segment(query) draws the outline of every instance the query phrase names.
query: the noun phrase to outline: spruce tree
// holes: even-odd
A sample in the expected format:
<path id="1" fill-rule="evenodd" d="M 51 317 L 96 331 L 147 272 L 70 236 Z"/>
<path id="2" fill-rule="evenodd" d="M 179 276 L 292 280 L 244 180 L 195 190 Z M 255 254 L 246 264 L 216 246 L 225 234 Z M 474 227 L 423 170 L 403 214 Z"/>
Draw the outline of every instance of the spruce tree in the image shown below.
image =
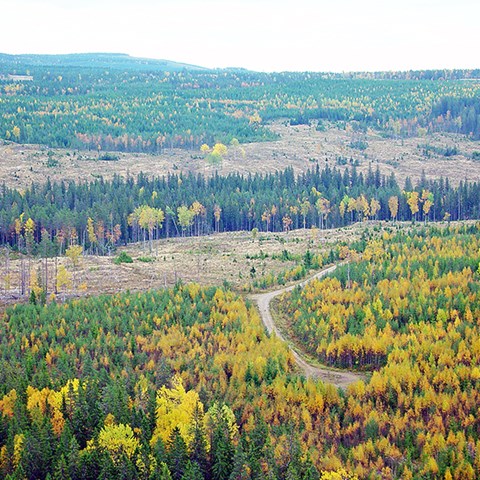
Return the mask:
<path id="1" fill-rule="evenodd" d="M 205 478 L 198 464 L 194 462 L 188 461 L 186 467 L 185 472 L 181 478 L 181 480 L 202 480 Z"/>
<path id="2" fill-rule="evenodd" d="M 178 427 L 174 427 L 167 444 L 167 464 L 171 473 L 173 480 L 180 480 L 185 472 L 188 460 L 188 456 L 187 447 L 185 442 L 181 435 Z"/>
<path id="3" fill-rule="evenodd" d="M 157 468 L 156 468 L 152 479 L 159 480 L 172 480 L 172 477 L 169 469 L 166 463 L 162 462 L 158 464 Z"/>
<path id="4" fill-rule="evenodd" d="M 58 459 L 54 469 L 53 474 L 52 480 L 71 480 L 72 478 L 70 475 L 69 469 L 68 469 L 66 460 L 64 455 L 62 453 Z"/>
<path id="5" fill-rule="evenodd" d="M 232 470 L 233 460 L 233 448 L 230 437 L 228 426 L 222 418 L 215 428 L 212 436 L 211 457 L 213 480 L 228 480 Z"/>
<path id="6" fill-rule="evenodd" d="M 250 480 L 251 478 L 248 467 L 248 461 L 243 445 L 244 441 L 245 440 L 241 439 L 238 444 L 235 453 L 233 461 L 233 466 L 232 471 L 230 475 L 229 480 Z"/>
<path id="7" fill-rule="evenodd" d="M 208 470 L 206 438 L 202 412 L 201 412 L 198 403 L 193 413 L 192 426 L 193 439 L 190 448 L 190 458 L 191 462 L 197 465 L 204 478 Z"/>

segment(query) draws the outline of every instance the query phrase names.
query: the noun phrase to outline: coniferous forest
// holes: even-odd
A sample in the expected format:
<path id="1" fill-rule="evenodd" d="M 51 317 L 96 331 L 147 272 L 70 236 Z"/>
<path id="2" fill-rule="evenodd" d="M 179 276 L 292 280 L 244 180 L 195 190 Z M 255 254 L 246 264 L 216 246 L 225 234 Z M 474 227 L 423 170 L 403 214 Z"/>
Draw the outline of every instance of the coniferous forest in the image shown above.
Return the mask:
<path id="1" fill-rule="evenodd" d="M 476 182 L 461 181 L 458 186 L 452 186 L 447 179 L 429 181 L 422 179 L 415 187 L 408 178 L 403 189 L 397 184 L 394 176 L 386 177 L 371 169 L 367 175 L 358 174 L 354 166 L 342 172 L 328 167 L 322 170 L 317 168 L 297 176 L 289 169 L 271 174 L 212 176 L 182 174 L 153 179 L 142 175 L 137 178 L 116 177 L 112 180 L 98 180 L 80 183 L 70 182 L 35 184 L 22 192 L 4 186 L 0 196 L 0 241 L 25 252 L 29 242 L 32 252 L 47 251 L 54 254 L 72 239 L 87 249 L 108 253 L 119 244 L 174 236 L 199 235 L 225 231 L 252 230 L 271 232 L 310 227 L 333 228 L 364 220 L 436 221 L 441 220 L 465 220 L 478 218 L 480 213 L 480 185 Z"/>
<path id="2" fill-rule="evenodd" d="M 177 147 L 198 150 L 202 144 L 218 142 L 229 143 L 234 137 L 241 142 L 272 140 L 276 137 L 268 128 L 267 121 L 281 119 L 294 124 L 329 121 L 337 122 L 356 121 L 363 126 L 383 130 L 387 135 L 415 136 L 420 128 L 429 131 L 455 131 L 478 140 L 480 133 L 478 99 L 480 87 L 478 70 L 408 72 L 395 75 L 387 73 L 373 75 L 284 72 L 268 74 L 241 70 L 180 70 L 164 71 L 165 66 L 139 65 L 118 56 L 106 60 L 100 56 L 74 56 L 58 60 L 2 55 L 0 59 L 0 138 L 17 142 L 45 144 L 49 146 L 136 152 L 160 152 L 167 148 Z M 30 81 L 11 81 L 11 74 L 30 76 Z"/>

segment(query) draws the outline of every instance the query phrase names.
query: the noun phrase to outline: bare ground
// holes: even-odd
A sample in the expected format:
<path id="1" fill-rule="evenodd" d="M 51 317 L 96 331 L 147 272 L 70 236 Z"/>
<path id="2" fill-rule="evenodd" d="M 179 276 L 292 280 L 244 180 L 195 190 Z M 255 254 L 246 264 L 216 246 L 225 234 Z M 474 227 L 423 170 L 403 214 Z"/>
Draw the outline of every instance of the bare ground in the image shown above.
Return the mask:
<path id="1" fill-rule="evenodd" d="M 141 244 L 133 244 L 118 249 L 129 254 L 134 259 L 133 263 L 114 264 L 114 257 L 89 255 L 82 256 L 79 266 L 74 269 L 68 259 L 64 257 L 47 259 L 48 285 L 48 292 L 53 290 L 55 274 L 55 263 L 65 265 L 68 271 L 72 273 L 72 288 L 65 292 L 68 296 L 110 294 L 128 290 L 133 291 L 144 291 L 150 289 L 170 287 L 180 280 L 185 283 L 196 282 L 206 286 L 217 286 L 227 282 L 237 291 L 244 291 L 249 288 L 252 281 L 270 273 L 274 275 L 297 266 L 297 260 L 283 261 L 272 256 L 286 250 L 293 256 L 303 255 L 308 248 L 315 254 L 329 251 L 330 247 L 340 240 L 358 238 L 367 224 L 328 230 L 296 230 L 289 232 L 274 233 L 260 232 L 254 240 L 250 232 L 231 232 L 199 237 L 173 238 L 155 241 L 151 253 Z M 22 258 L 11 252 L 9 262 L 10 286 L 6 289 L 7 259 L 6 250 L 0 250 L 0 305 L 20 301 L 20 277 Z M 27 272 L 36 270 L 39 278 L 44 278 L 44 260 L 32 259 L 29 267 L 27 259 L 23 258 L 24 268 Z M 255 270 L 254 279 L 250 273 L 253 266 Z M 142 261 L 149 258 L 150 262 Z"/>
<path id="2" fill-rule="evenodd" d="M 34 182 L 44 182 L 48 176 L 53 180 L 91 180 L 100 175 L 110 179 L 114 174 L 135 176 L 142 172 L 151 176 L 165 174 L 169 172 L 190 172 L 212 174 L 217 170 L 222 174 L 237 172 L 243 173 L 270 172 L 290 166 L 298 173 L 318 165 L 323 168 L 326 164 L 343 169 L 349 166 L 350 160 L 358 164 L 359 171 L 366 172 L 370 165 L 376 170 L 377 164 L 383 174 L 390 175 L 393 171 L 402 186 L 407 175 L 414 181 L 420 179 L 423 170 L 427 178 L 449 177 L 453 185 L 464 179 L 480 181 L 480 163 L 471 159 L 474 151 L 480 151 L 480 142 L 474 142 L 461 135 L 440 134 L 404 139 L 383 138 L 378 132 L 370 131 L 363 139 L 369 145 L 363 152 L 348 145 L 358 137 L 348 128 L 344 130 L 334 127 L 329 128 L 324 132 L 319 132 L 312 126 L 287 126 L 277 121 L 269 127 L 280 135 L 280 139 L 273 142 L 254 143 L 242 145 L 244 156 L 240 148 L 230 149 L 220 167 L 207 166 L 199 151 L 173 149 L 158 155 L 128 153 L 118 153 L 119 161 L 98 161 L 98 153 L 93 151 L 78 151 L 62 149 L 51 149 L 36 145 L 0 144 L 0 181 L 8 186 L 22 189 Z M 433 154 L 429 157 L 424 156 L 420 147 L 425 144 L 440 148 L 456 146 L 461 154 L 449 157 Z M 338 165 L 336 160 L 340 157 L 347 159 L 347 165 Z"/>

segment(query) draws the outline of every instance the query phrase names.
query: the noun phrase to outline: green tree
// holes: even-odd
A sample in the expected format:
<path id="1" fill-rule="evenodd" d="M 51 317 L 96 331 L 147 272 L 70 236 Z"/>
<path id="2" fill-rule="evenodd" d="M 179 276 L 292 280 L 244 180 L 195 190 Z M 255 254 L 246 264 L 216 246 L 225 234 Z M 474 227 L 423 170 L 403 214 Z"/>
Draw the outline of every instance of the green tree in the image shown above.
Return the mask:
<path id="1" fill-rule="evenodd" d="M 188 461 L 183 475 L 180 480 L 201 480 L 205 478 L 205 477 L 200 468 L 198 464 L 195 462 Z"/>
<path id="2" fill-rule="evenodd" d="M 192 420 L 191 431 L 192 441 L 189 447 L 190 453 L 190 457 L 192 464 L 196 464 L 203 477 L 205 477 L 208 469 L 207 460 L 207 445 L 204 424 L 204 420 L 203 409 L 197 404 L 194 411 Z"/>
<path id="3" fill-rule="evenodd" d="M 173 480 L 181 480 L 186 470 L 189 461 L 187 449 L 187 445 L 181 435 L 178 427 L 175 427 L 171 433 L 167 443 L 167 463 L 172 476 Z"/>
<path id="4" fill-rule="evenodd" d="M 252 478 L 250 474 L 250 469 L 248 465 L 248 460 L 243 447 L 244 441 L 242 438 L 241 441 L 239 441 L 235 451 L 233 462 L 232 471 L 230 475 L 229 480 L 249 480 Z"/>

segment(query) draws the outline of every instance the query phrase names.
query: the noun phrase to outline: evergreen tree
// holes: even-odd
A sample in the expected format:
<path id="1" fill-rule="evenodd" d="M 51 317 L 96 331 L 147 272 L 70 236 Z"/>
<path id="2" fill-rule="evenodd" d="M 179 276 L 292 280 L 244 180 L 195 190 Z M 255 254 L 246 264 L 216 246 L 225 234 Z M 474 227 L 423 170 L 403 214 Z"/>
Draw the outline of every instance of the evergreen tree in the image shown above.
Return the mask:
<path id="1" fill-rule="evenodd" d="M 70 472 L 67 466 L 67 463 L 64 455 L 62 453 L 58 459 L 54 469 L 52 479 L 55 480 L 72 480 L 72 477 L 70 476 Z"/>
<path id="2" fill-rule="evenodd" d="M 307 456 L 307 457 L 303 464 L 302 471 L 302 479 L 305 480 L 318 480 L 320 479 L 320 475 L 316 467 L 314 466 L 310 456 Z"/>
<path id="3" fill-rule="evenodd" d="M 249 480 L 252 478 L 249 472 L 248 460 L 243 447 L 244 442 L 244 438 L 241 438 L 236 448 L 233 463 L 232 471 L 230 475 L 229 480 Z"/>
<path id="4" fill-rule="evenodd" d="M 224 419 L 219 415 L 219 421 L 214 430 L 212 436 L 211 457 L 213 480 L 228 480 L 232 470 L 233 460 L 233 448 L 228 427 Z"/>
<path id="5" fill-rule="evenodd" d="M 54 450 L 56 441 L 52 426 L 49 418 L 44 417 L 42 421 L 41 425 L 32 424 L 32 428 L 25 434 L 24 448 L 21 461 L 23 465 L 25 473 L 28 478 L 45 478 L 47 474 L 52 473 L 53 467 Z"/>
<path id="6" fill-rule="evenodd" d="M 76 438 L 72 435 L 70 442 L 69 447 L 66 454 L 67 462 L 68 469 L 70 477 L 73 479 L 79 478 L 80 466 L 81 461 L 80 460 L 79 446 Z"/>
<path id="7" fill-rule="evenodd" d="M 190 448 L 190 458 L 192 463 L 197 465 L 203 477 L 205 477 L 207 473 L 208 467 L 207 457 L 206 440 L 205 430 L 204 426 L 203 415 L 197 403 L 193 416 L 192 423 L 192 429 L 193 439 Z"/>
<path id="8" fill-rule="evenodd" d="M 202 480 L 205 478 L 203 474 L 200 469 L 199 465 L 195 462 L 188 461 L 186 467 L 185 472 L 181 478 L 181 480 Z"/>
<path id="9" fill-rule="evenodd" d="M 167 464 L 171 473 L 173 480 L 180 480 L 185 472 L 188 460 L 187 446 L 181 435 L 178 427 L 174 427 L 167 444 Z"/>
<path id="10" fill-rule="evenodd" d="M 154 473 L 153 478 L 156 480 L 172 480 L 172 477 L 169 469 L 166 463 L 162 462 L 158 464 L 158 465 L 155 472 Z"/>

